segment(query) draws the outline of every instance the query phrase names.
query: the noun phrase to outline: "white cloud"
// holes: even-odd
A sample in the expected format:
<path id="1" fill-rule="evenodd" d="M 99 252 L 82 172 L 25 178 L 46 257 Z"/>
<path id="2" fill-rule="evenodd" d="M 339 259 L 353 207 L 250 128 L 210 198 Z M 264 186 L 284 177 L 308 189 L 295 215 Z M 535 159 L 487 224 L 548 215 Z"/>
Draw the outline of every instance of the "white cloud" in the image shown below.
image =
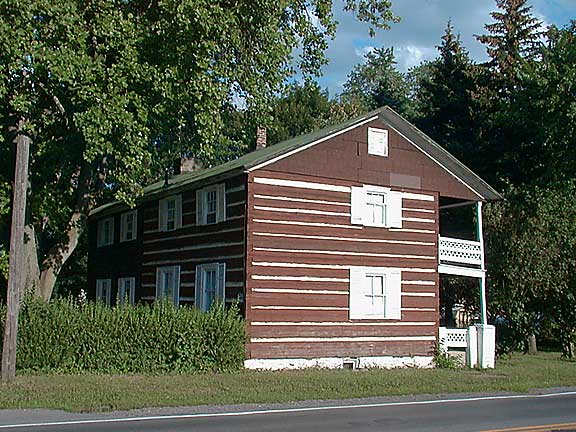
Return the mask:
<path id="1" fill-rule="evenodd" d="M 392 25 L 390 31 L 378 31 L 374 39 L 368 37 L 368 27 L 355 19 L 352 14 L 342 11 L 342 0 L 336 0 L 334 13 L 339 25 L 335 40 L 331 41 L 327 53 L 330 63 L 322 69 L 324 76 L 320 81 L 321 86 L 328 87 L 331 95 L 341 92 L 343 82 L 355 65 L 363 61 L 363 54 L 376 47 L 393 47 L 398 63 L 398 68 L 404 71 L 424 60 L 433 59 L 437 54 L 436 46 L 440 45 L 446 24 L 450 19 L 455 31 L 460 34 L 463 44 L 468 50 L 475 61 L 485 61 L 487 57 L 485 47 L 476 40 L 475 35 L 485 33 L 484 25 L 493 21 L 489 12 L 496 10 L 495 0 L 398 0 L 393 2 L 393 11 L 402 18 L 400 23 Z M 571 17 L 576 17 L 576 0 L 529 0 L 529 4 L 534 6 L 533 13 L 545 22 L 564 26 Z"/>
<path id="2" fill-rule="evenodd" d="M 356 56 L 362 58 L 361 62 L 366 56 L 366 55 L 372 52 L 377 48 L 371 45 L 367 45 L 360 48 L 356 48 L 355 51 Z"/>
<path id="3" fill-rule="evenodd" d="M 437 53 L 436 48 L 431 47 L 408 45 L 397 47 L 394 52 L 396 59 L 398 68 L 403 71 L 407 71 L 411 68 L 418 65 L 424 61 L 434 59 Z"/>

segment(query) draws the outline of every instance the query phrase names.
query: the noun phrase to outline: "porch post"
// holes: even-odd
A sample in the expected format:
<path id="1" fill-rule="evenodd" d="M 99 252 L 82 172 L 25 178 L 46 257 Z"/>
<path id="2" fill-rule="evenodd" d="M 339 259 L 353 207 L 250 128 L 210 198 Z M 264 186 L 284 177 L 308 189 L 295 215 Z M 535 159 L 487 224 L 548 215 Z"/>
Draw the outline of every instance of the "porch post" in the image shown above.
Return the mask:
<path id="1" fill-rule="evenodd" d="M 486 296 L 486 285 L 485 268 L 484 245 L 483 234 L 482 211 L 482 202 L 478 201 L 476 204 L 477 226 L 477 239 L 480 244 L 481 262 L 481 266 L 482 276 L 480 280 L 480 298 L 481 320 L 481 324 L 486 325 L 487 323 Z"/>

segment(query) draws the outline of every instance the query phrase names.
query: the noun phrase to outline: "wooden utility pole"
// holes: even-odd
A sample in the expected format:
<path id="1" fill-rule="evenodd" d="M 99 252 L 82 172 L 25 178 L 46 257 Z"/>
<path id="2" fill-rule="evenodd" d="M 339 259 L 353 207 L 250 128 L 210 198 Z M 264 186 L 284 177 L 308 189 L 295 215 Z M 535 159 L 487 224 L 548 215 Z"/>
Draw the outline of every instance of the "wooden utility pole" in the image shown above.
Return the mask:
<path id="1" fill-rule="evenodd" d="M 25 215 L 28 178 L 28 169 L 30 146 L 30 139 L 24 132 L 24 120 L 22 119 L 18 122 L 17 135 L 15 139 L 16 149 L 16 156 L 15 175 L 13 193 L 9 264 L 9 271 L 7 293 L 7 309 L 3 345 L 1 375 L 2 381 L 8 382 L 15 378 L 16 370 L 16 360 L 18 321 L 21 297 L 24 291 L 24 285 L 25 280 L 23 260 Z"/>

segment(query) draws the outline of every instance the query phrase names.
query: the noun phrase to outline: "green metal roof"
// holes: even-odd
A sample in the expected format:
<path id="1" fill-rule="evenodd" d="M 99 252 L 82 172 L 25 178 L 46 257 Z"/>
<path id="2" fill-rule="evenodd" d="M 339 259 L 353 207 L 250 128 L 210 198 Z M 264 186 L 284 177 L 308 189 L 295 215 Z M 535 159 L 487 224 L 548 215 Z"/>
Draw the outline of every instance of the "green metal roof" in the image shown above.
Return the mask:
<path id="1" fill-rule="evenodd" d="M 355 126 L 377 116 L 384 122 L 404 135 L 425 153 L 473 190 L 484 200 L 495 200 L 501 198 L 499 194 L 486 183 L 439 145 L 389 107 L 383 107 L 337 125 L 331 126 L 306 134 L 248 153 L 241 157 L 213 167 L 190 173 L 185 173 L 171 177 L 167 186 L 163 180 L 145 187 L 139 202 L 146 201 L 173 193 L 191 185 L 205 181 L 233 176 L 288 154 L 293 151 L 315 143 L 327 137 Z M 119 202 L 114 202 L 98 207 L 92 211 L 91 215 L 127 209 L 127 206 Z"/>

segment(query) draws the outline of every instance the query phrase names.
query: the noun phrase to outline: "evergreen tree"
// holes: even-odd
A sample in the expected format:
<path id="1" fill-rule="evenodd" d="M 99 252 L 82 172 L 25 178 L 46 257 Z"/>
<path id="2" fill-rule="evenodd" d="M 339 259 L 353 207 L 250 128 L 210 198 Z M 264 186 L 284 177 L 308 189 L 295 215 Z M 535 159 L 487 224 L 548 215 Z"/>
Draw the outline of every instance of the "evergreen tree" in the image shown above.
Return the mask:
<path id="1" fill-rule="evenodd" d="M 417 122 L 420 128 L 462 161 L 476 171 L 482 171 L 483 164 L 478 159 L 481 132 L 481 128 L 478 120 L 481 114 L 475 98 L 478 88 L 477 81 L 478 69 L 472 62 L 467 51 L 463 48 L 459 36 L 454 34 L 453 27 L 449 21 L 443 36 L 441 45 L 437 47 L 440 53 L 440 57 L 428 64 L 428 72 L 421 80 L 416 95 L 420 105 L 420 109 L 425 115 Z"/>
<path id="2" fill-rule="evenodd" d="M 396 63 L 393 48 L 381 48 L 368 52 L 365 56 L 366 62 L 355 66 L 344 85 L 344 90 L 341 96 L 342 102 L 354 104 L 361 107 L 366 111 L 387 105 L 399 112 L 405 114 L 410 111 L 409 87 L 403 74 L 395 68 Z"/>
<path id="3" fill-rule="evenodd" d="M 476 37 L 480 42 L 486 45 L 487 52 L 491 59 L 489 65 L 496 80 L 500 85 L 500 89 L 506 94 L 510 92 L 517 80 L 518 69 L 524 60 L 532 60 L 537 56 L 539 42 L 544 32 L 540 30 L 543 24 L 530 13 L 531 7 L 526 5 L 527 0 L 496 0 L 496 4 L 500 11 L 491 12 L 491 16 L 496 22 L 484 25 L 488 33 Z"/>

